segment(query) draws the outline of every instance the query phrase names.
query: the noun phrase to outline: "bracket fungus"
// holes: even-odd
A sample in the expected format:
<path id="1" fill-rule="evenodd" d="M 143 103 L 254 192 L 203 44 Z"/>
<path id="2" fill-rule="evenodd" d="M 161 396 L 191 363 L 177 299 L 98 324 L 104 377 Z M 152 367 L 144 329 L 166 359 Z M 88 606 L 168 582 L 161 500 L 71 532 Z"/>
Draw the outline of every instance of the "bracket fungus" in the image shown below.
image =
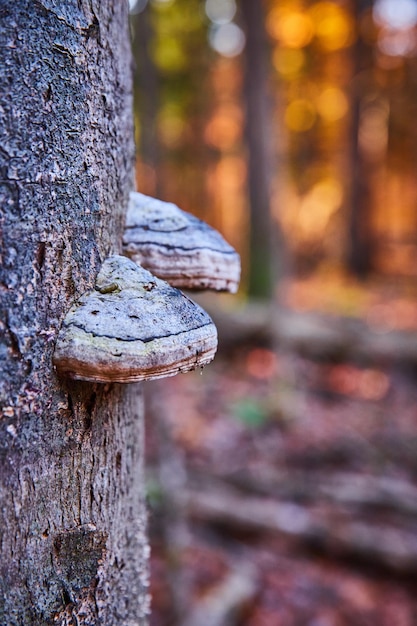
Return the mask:
<path id="1" fill-rule="evenodd" d="M 216 230 L 194 216 L 178 208 L 175 204 L 161 201 L 137 192 L 131 192 L 123 240 L 123 253 L 134 261 L 174 286 L 180 288 L 197 290 L 208 289 L 233 293 L 237 292 L 240 276 L 240 258 L 238 254 Z"/>
<path id="2" fill-rule="evenodd" d="M 217 331 L 209 315 L 199 306 L 179 291 L 124 256 L 115 255 L 105 260 L 97 277 L 95 289 L 86 293 L 73 305 L 65 318 L 57 340 L 54 356 L 54 364 L 59 371 L 74 379 L 98 382 L 120 382 L 125 383 L 165 377 L 206 365 L 213 359 L 217 348 Z"/>

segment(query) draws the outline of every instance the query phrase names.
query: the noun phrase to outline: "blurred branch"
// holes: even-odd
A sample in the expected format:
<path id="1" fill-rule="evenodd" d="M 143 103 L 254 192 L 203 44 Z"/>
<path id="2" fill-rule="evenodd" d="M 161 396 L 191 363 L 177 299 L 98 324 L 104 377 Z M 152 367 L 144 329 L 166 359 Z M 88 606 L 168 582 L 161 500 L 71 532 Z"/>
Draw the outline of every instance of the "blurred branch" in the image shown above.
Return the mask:
<path id="1" fill-rule="evenodd" d="M 256 569 L 245 562 L 241 563 L 235 563 L 231 571 L 226 578 L 217 585 L 201 600 L 192 611 L 182 626 L 236 626 L 239 622 L 239 616 L 243 608 L 250 603 L 257 591 L 257 576 Z"/>
<path id="2" fill-rule="evenodd" d="M 291 471 L 280 471 L 275 468 L 265 467 L 256 471 L 256 475 L 245 470 L 226 475 L 214 474 L 202 477 L 194 472 L 192 476 L 192 485 L 203 491 L 219 485 L 228 485 L 252 496 L 267 496 L 305 504 L 326 501 L 336 505 L 347 505 L 351 511 L 385 511 L 417 519 L 417 488 L 408 481 L 382 476 L 373 476 L 350 472 L 337 472 L 330 473 L 322 471 L 303 471 L 291 469 Z"/>
<path id="3" fill-rule="evenodd" d="M 224 525 L 240 531 L 260 533 L 277 533 L 304 545 L 318 549 L 333 556 L 348 557 L 365 561 L 370 564 L 403 574 L 415 573 L 417 569 L 417 540 L 415 529 L 401 528 L 391 525 L 346 519 L 340 512 L 314 511 L 304 506 L 288 502 L 277 502 L 267 498 L 242 496 L 238 491 L 224 485 L 217 484 L 215 488 L 199 489 L 184 489 L 175 494 L 177 505 L 185 508 L 190 516 L 204 521 Z"/>
<path id="4" fill-rule="evenodd" d="M 294 350 L 309 357 L 333 357 L 349 359 L 360 359 L 366 362 L 380 361 L 417 363 L 417 337 L 415 331 L 404 331 L 390 330 L 383 332 L 378 332 L 359 320 L 351 318 L 331 316 L 317 313 L 303 313 L 257 304 L 249 304 L 244 309 L 229 311 L 213 308 L 208 299 L 204 304 L 218 328 L 220 349 L 227 351 L 236 346 L 252 342 L 263 342 Z"/>

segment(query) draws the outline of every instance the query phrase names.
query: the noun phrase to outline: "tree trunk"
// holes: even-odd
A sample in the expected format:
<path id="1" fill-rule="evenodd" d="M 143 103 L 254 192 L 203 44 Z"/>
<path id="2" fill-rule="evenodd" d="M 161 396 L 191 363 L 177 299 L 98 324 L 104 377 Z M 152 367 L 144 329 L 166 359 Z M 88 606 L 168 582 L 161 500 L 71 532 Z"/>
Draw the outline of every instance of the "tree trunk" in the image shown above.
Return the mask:
<path id="1" fill-rule="evenodd" d="M 159 140 L 157 130 L 157 117 L 159 105 L 159 81 L 158 72 L 150 52 L 154 36 L 151 15 L 151 8 L 148 3 L 142 11 L 133 16 L 132 20 L 133 28 L 133 52 L 135 63 L 135 77 L 134 81 L 135 91 L 135 101 L 136 124 L 139 129 L 139 153 L 142 163 L 146 168 L 141 177 L 145 177 L 149 168 L 154 176 L 148 176 L 153 180 L 146 180 L 142 192 L 159 197 L 161 193 L 159 181 L 155 174 L 159 163 Z"/>
<path id="2" fill-rule="evenodd" d="M 268 67 L 267 44 L 264 26 L 265 20 L 263 2 L 250 0 L 240 0 L 240 6 L 246 34 L 244 82 L 244 94 L 246 110 L 246 120 L 245 131 L 248 154 L 248 186 L 250 209 L 250 245 L 249 294 L 256 298 L 271 299 L 277 279 L 283 272 L 282 262 L 283 258 L 282 239 L 278 230 L 278 225 L 273 222 L 271 211 L 272 180 L 277 163 L 274 154 L 274 130 L 272 108 L 268 92 Z"/>
<path id="3" fill-rule="evenodd" d="M 373 49 L 359 36 L 352 49 L 353 81 L 351 92 L 350 165 L 351 182 L 349 198 L 350 208 L 348 219 L 348 242 L 346 260 L 346 264 L 351 273 L 361 279 L 365 278 L 372 270 L 374 249 L 374 245 L 371 220 L 372 203 L 371 180 L 374 166 L 365 158 L 359 144 L 359 136 L 361 120 L 361 108 L 366 95 L 366 90 L 372 82 L 371 74 L 373 54 Z M 353 6 L 356 23 L 359 24 L 364 12 L 372 9 L 373 0 L 355 0 Z"/>
<path id="4" fill-rule="evenodd" d="M 127 196 L 133 185 L 133 138 L 131 102 L 131 65 L 126 2 L 110 1 L 0 0 L 1 40 L 0 91 L 0 299 L 0 411 L 0 527 L 1 531 L 0 624 L 15 625 L 146 625 L 147 551 L 142 469 L 142 399 L 140 386 L 76 383 L 58 379 L 51 361 L 57 332 L 70 304 L 93 284 L 101 263 L 110 253 L 119 252 Z"/>

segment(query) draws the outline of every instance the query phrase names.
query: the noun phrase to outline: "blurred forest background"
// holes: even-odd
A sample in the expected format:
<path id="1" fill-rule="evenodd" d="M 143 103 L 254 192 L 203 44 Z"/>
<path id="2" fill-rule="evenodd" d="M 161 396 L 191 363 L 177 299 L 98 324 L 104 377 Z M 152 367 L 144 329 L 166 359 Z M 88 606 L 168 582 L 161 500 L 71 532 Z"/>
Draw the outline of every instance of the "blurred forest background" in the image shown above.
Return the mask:
<path id="1" fill-rule="evenodd" d="M 135 71 L 135 102 L 138 191 L 175 203 L 217 228 L 242 256 L 242 285 L 237 297 L 205 294 L 197 297 L 218 325 L 220 341 L 218 359 L 204 371 L 149 385 L 147 442 L 152 560 L 153 626 L 274 626 L 417 625 L 417 385 L 417 123 L 417 0 L 130 0 Z"/>

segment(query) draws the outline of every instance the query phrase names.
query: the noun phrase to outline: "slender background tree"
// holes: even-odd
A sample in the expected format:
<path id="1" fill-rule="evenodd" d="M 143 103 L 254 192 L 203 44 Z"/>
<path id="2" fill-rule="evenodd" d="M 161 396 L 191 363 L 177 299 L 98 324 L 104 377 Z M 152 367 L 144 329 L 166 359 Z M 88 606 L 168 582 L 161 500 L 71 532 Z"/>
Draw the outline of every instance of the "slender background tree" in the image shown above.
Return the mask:
<path id="1" fill-rule="evenodd" d="M 350 163 L 351 171 L 351 184 L 349 202 L 350 210 L 348 216 L 347 230 L 348 234 L 347 267 L 355 275 L 360 278 L 364 278 L 372 269 L 373 258 L 375 243 L 373 239 L 371 214 L 372 208 L 371 181 L 374 165 L 365 159 L 359 143 L 361 116 L 361 112 L 368 91 L 372 89 L 372 74 L 373 52 L 372 47 L 364 42 L 363 38 L 359 34 L 352 48 L 352 56 L 353 76 L 351 92 Z M 364 12 L 372 10 L 373 0 L 356 0 L 353 5 L 355 19 L 358 24 Z"/>
<path id="2" fill-rule="evenodd" d="M 267 44 L 264 24 L 265 20 L 263 2 L 254 3 L 249 0 L 241 0 L 240 5 L 246 33 L 244 87 L 246 118 L 245 130 L 248 155 L 248 194 L 250 209 L 250 261 L 248 290 L 251 296 L 261 298 L 270 298 L 274 291 L 276 276 L 280 264 L 275 244 L 274 229 L 271 213 L 271 195 L 275 161 L 273 144 L 274 138 L 273 114 L 268 85 L 268 65 Z"/>
<path id="3" fill-rule="evenodd" d="M 132 626 L 147 623 L 147 553 L 142 468 L 142 401 L 140 385 L 102 385 L 59 380 L 51 362 L 55 339 L 64 315 L 74 300 L 93 285 L 102 260 L 119 250 L 127 196 L 133 184 L 133 149 L 131 62 L 126 2 L 96 1 L 23 0 L 13 3 L 1 0 L 0 147 L 0 353 L 1 365 L 0 388 L 0 527 L 1 531 L 0 620 L 1 625 L 98 624 Z"/>

